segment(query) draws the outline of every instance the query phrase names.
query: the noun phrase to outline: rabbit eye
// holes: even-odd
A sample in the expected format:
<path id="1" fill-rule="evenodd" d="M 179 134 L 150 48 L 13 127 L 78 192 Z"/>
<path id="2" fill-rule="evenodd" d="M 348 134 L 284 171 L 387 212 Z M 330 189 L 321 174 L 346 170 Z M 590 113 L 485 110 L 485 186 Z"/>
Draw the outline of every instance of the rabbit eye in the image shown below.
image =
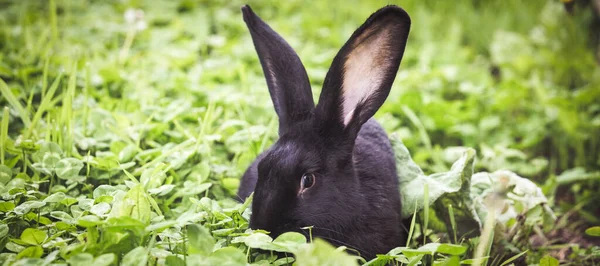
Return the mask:
<path id="1" fill-rule="evenodd" d="M 310 173 L 306 173 L 302 176 L 301 181 L 301 191 L 305 189 L 309 188 L 313 186 L 315 181 L 315 178 L 314 174 Z"/>

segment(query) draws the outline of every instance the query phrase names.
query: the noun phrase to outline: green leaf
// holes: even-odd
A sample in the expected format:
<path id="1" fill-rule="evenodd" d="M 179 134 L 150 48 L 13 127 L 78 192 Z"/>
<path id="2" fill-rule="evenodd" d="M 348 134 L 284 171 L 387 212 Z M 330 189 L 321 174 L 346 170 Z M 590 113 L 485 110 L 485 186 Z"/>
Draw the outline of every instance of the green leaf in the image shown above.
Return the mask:
<path id="1" fill-rule="evenodd" d="M 158 187 L 163 183 L 166 178 L 165 169 L 164 171 L 165 166 L 163 165 L 159 165 L 159 166 L 152 168 L 144 170 L 144 171 L 140 177 L 140 182 L 145 188 L 149 189 L 153 189 Z"/>
<path id="2" fill-rule="evenodd" d="M 510 219 L 517 219 L 518 216 L 523 215 L 526 219 L 525 223 L 530 226 L 534 223 L 553 225 L 556 218 L 554 212 L 547 206 L 548 200 L 544 195 L 541 188 L 527 178 L 521 177 L 511 171 L 503 170 L 499 170 L 492 173 L 482 172 L 474 174 L 471 179 L 471 197 L 473 200 L 476 211 L 481 220 L 486 219 L 488 213 L 493 210 L 497 212 L 496 221 L 502 223 Z M 500 196 L 505 194 L 515 195 L 510 197 Z"/>
<path id="3" fill-rule="evenodd" d="M 438 243 L 428 243 L 416 249 L 405 249 L 401 252 L 409 258 L 416 257 L 414 256 L 421 255 L 434 255 L 437 251 L 439 247 L 442 244 Z"/>
<path id="4" fill-rule="evenodd" d="M 27 248 L 22 251 L 17 255 L 17 259 L 26 258 L 41 258 L 41 257 L 43 254 L 43 248 L 39 246 L 32 246 Z"/>
<path id="5" fill-rule="evenodd" d="M 275 251 L 284 252 L 294 253 L 303 245 L 307 243 L 306 237 L 300 233 L 294 232 L 286 232 L 277 237 L 272 243 L 273 246 L 276 247 Z"/>
<path id="6" fill-rule="evenodd" d="M 212 253 L 208 259 L 208 265 L 229 265 L 233 266 L 238 265 L 247 265 L 246 256 L 242 251 L 236 248 L 232 247 L 225 247 L 220 249 L 219 249 Z"/>
<path id="7" fill-rule="evenodd" d="M 60 251 L 58 250 L 57 250 L 50 252 L 44 259 L 43 264 L 44 266 L 49 265 L 56 260 Z"/>
<path id="8" fill-rule="evenodd" d="M 587 229 L 586 229 L 585 233 L 588 235 L 593 236 L 600 237 L 600 226 L 593 226 L 595 227 L 591 227 Z"/>
<path id="9" fill-rule="evenodd" d="M 50 216 L 56 219 L 63 221 L 70 221 L 74 218 L 72 216 L 65 212 L 61 211 L 52 211 L 51 213 L 50 211 Z"/>
<path id="10" fill-rule="evenodd" d="M 187 233 L 189 241 L 190 249 L 190 254 L 197 254 L 206 255 L 211 254 L 215 244 L 215 241 L 209 231 L 205 227 L 195 224 L 191 224 L 187 226 Z"/>
<path id="11" fill-rule="evenodd" d="M 69 206 L 78 202 L 78 200 L 73 198 L 68 197 L 64 199 L 59 202 L 63 204 L 65 204 L 63 205 Z"/>
<path id="12" fill-rule="evenodd" d="M 292 257 L 286 257 L 277 260 L 272 263 L 273 266 L 288 265 L 290 265 L 296 260 Z"/>
<path id="13" fill-rule="evenodd" d="M 63 152 L 59 145 L 55 143 L 46 141 L 42 143 L 41 142 L 39 150 L 33 154 L 32 153 L 32 158 L 34 162 L 38 162 L 39 163 L 43 161 L 44 157 L 48 154 L 53 154 L 59 158 L 63 156 Z"/>
<path id="14" fill-rule="evenodd" d="M 419 264 L 424 256 L 424 254 L 420 254 L 413 257 L 409 257 L 409 261 L 407 265 L 408 266 L 414 266 Z"/>
<path id="15" fill-rule="evenodd" d="M 57 192 L 57 193 L 52 194 L 44 199 L 43 202 L 48 203 L 56 203 L 60 202 L 66 198 L 66 197 L 65 193 L 61 192 Z"/>
<path id="16" fill-rule="evenodd" d="M 96 199 L 101 197 L 102 196 L 109 196 L 113 197 L 115 194 L 115 192 L 119 190 L 117 187 L 108 185 L 100 185 L 94 190 L 93 194 L 93 198 Z"/>
<path id="17" fill-rule="evenodd" d="M 186 265 L 184 260 L 174 255 L 170 255 L 166 257 L 165 261 L 165 265 L 168 266 L 184 266 Z"/>
<path id="18" fill-rule="evenodd" d="M 90 212 L 98 216 L 102 216 L 109 212 L 111 208 L 110 204 L 102 202 L 103 203 L 101 203 L 94 205 L 90 208 Z"/>
<path id="19" fill-rule="evenodd" d="M 121 217 L 128 216 L 140 221 L 145 224 L 149 224 L 151 216 L 150 202 L 148 198 L 149 197 L 144 190 L 142 184 L 137 184 L 128 191 L 122 201 L 114 203 L 109 217 Z"/>
<path id="20" fill-rule="evenodd" d="M 39 201 L 27 201 L 14 208 L 14 210 L 15 214 L 19 215 L 23 215 L 28 213 L 33 209 L 37 209 L 42 207 L 46 205 L 46 203 Z"/>
<path id="21" fill-rule="evenodd" d="M 26 245 L 24 243 L 20 244 L 17 243 L 22 241 L 18 239 L 11 239 L 11 241 L 7 243 L 6 244 L 5 249 L 15 253 L 18 253 L 24 250 L 26 248 L 22 245 Z"/>
<path id="22" fill-rule="evenodd" d="M 0 212 L 6 212 L 4 213 L 11 211 L 15 209 L 15 204 L 12 202 L 7 202 L 1 201 L 0 204 Z"/>
<path id="23" fill-rule="evenodd" d="M 94 200 L 93 199 L 83 198 L 78 200 L 79 205 L 78 203 L 79 208 L 80 208 L 84 211 L 89 211 L 93 205 L 94 204 Z"/>
<path id="24" fill-rule="evenodd" d="M 460 260 L 459 256 L 454 255 L 443 258 L 437 259 L 433 262 L 433 265 L 436 266 L 444 266 L 448 265 L 449 266 L 459 266 L 460 264 Z"/>
<path id="25" fill-rule="evenodd" d="M 62 156 L 56 153 L 45 153 L 43 156 L 41 164 L 39 164 L 39 169 L 43 172 L 49 175 L 51 175 L 54 171 L 58 162 L 60 161 L 61 157 Z M 34 164 L 34 166 L 36 165 L 38 164 Z"/>
<path id="26" fill-rule="evenodd" d="M 398 171 L 400 178 L 403 200 L 403 216 L 408 218 L 414 211 L 415 202 L 418 210 L 423 208 L 423 183 L 429 183 L 429 201 L 432 203 L 444 194 L 458 192 L 461 188 L 466 180 L 470 179 L 470 175 L 463 173 L 466 171 L 472 171 L 473 163 L 475 152 L 471 149 L 467 149 L 463 155 L 452 167 L 451 171 L 444 173 L 439 173 L 428 176 L 426 176 L 417 164 L 412 159 L 408 150 L 397 136 L 392 136 L 391 139 L 394 149 Z"/>
<path id="27" fill-rule="evenodd" d="M 437 252 L 445 254 L 454 255 L 461 255 L 465 253 L 467 249 L 467 247 L 461 245 L 449 244 L 440 244 L 437 249 Z"/>
<path id="28" fill-rule="evenodd" d="M 304 245 L 295 253 L 296 257 L 295 265 L 300 266 L 305 266 L 324 265 L 335 266 L 358 265 L 357 261 L 357 257 L 349 255 L 342 249 L 337 249 L 327 242 L 317 237 L 311 245 Z"/>
<path id="29" fill-rule="evenodd" d="M 210 175 L 211 169 L 209 162 L 206 160 L 205 160 L 200 163 L 196 165 L 195 171 L 199 176 L 197 179 L 200 181 L 204 181 L 208 179 L 209 175 Z"/>
<path id="30" fill-rule="evenodd" d="M 98 217 L 94 215 L 86 215 L 81 217 L 80 216 L 77 220 L 77 224 L 80 226 L 85 227 L 93 227 L 104 223 L 105 222 Z"/>
<path id="31" fill-rule="evenodd" d="M 165 221 L 159 222 L 158 223 L 154 223 L 146 227 L 145 230 L 147 232 L 151 232 L 155 231 L 160 232 L 164 230 L 177 224 L 178 224 L 177 221 L 169 220 Z"/>
<path id="32" fill-rule="evenodd" d="M 566 170 L 558 176 L 556 178 L 556 182 L 561 185 L 568 184 L 575 182 L 590 180 L 600 180 L 600 171 L 590 172 L 586 171 L 586 169 L 582 167 L 577 167 L 575 168 Z"/>
<path id="33" fill-rule="evenodd" d="M 57 229 L 63 231 L 68 231 L 70 232 L 75 231 L 76 227 L 76 226 L 71 224 L 71 221 L 67 222 L 62 222 L 62 221 L 60 222 L 56 222 L 56 224 L 55 224 Z"/>
<path id="34" fill-rule="evenodd" d="M 281 235 L 276 239 L 274 240 L 269 236 L 261 232 L 254 231 L 251 235 L 246 236 L 242 236 L 234 238 L 233 243 L 237 243 L 242 242 L 247 246 L 251 248 L 257 248 L 267 250 L 282 252 L 294 253 L 301 247 L 306 244 L 306 240 L 305 236 L 299 233 L 295 232 L 288 232 Z"/>
<path id="35" fill-rule="evenodd" d="M 11 180 L 12 176 L 12 170 L 8 167 L 4 165 L 0 165 L 0 185 L 2 185 L 6 184 Z"/>
<path id="36" fill-rule="evenodd" d="M 224 228 L 226 229 L 221 229 L 213 230 L 212 233 L 215 236 L 224 237 L 222 236 L 227 236 L 236 231 L 236 229 L 234 228 Z"/>
<path id="37" fill-rule="evenodd" d="M 258 248 L 267 250 L 271 250 L 273 247 L 271 243 L 273 239 L 269 236 L 266 234 L 259 232 L 253 232 L 251 235 L 240 237 L 235 238 L 233 241 L 234 243 L 238 242 L 242 242 L 247 246 L 251 248 Z"/>
<path id="38" fill-rule="evenodd" d="M 80 172 L 84 165 L 82 161 L 74 158 L 64 158 L 57 162 L 55 166 L 55 171 L 58 177 L 65 180 L 71 180 L 78 179 Z"/>
<path id="39" fill-rule="evenodd" d="M 126 254 L 123 258 L 121 265 L 126 266 L 146 266 L 148 261 L 148 250 L 144 247 L 137 247 Z"/>
<path id="40" fill-rule="evenodd" d="M 425 201 L 423 199 L 427 198 L 429 203 L 433 205 L 434 212 L 428 221 L 433 225 L 440 224 L 444 224 L 449 235 L 453 235 L 452 223 L 450 220 L 447 206 L 452 204 L 455 221 L 458 226 L 458 231 L 457 235 L 474 234 L 479 232 L 473 228 L 481 229 L 481 222 L 474 207 L 473 201 L 471 197 L 470 185 L 474 167 L 475 151 L 469 148 L 464 149 L 461 157 L 452 166 L 449 172 L 436 173 L 426 176 L 416 163 L 412 159 L 408 150 L 397 136 L 392 135 L 390 139 L 395 152 L 397 169 L 400 177 L 400 186 L 403 205 L 402 212 L 404 217 L 410 217 L 414 212 L 423 209 Z M 428 195 L 425 195 L 424 184 L 428 185 Z"/>
<path id="41" fill-rule="evenodd" d="M 94 258 L 92 254 L 86 253 L 78 253 L 71 256 L 68 260 L 69 264 L 73 266 L 87 266 L 94 265 Z"/>
<path id="42" fill-rule="evenodd" d="M 123 162 L 122 163 L 130 161 L 135 155 L 138 151 L 138 147 L 136 145 L 130 144 L 126 146 L 118 153 L 118 158 L 119 162 Z"/>
<path id="43" fill-rule="evenodd" d="M 116 65 L 108 64 L 102 67 L 101 67 L 98 73 L 103 80 L 104 82 L 108 83 L 115 82 L 121 80 L 120 67 Z"/>
<path id="44" fill-rule="evenodd" d="M 10 188 L 10 184 L 7 187 L 11 189 L 9 191 L 9 195 L 13 196 L 26 193 L 28 191 L 23 188 L 25 184 L 25 180 L 18 178 L 14 178 L 16 179 L 11 180 L 11 183 L 17 183 Z"/>
<path id="45" fill-rule="evenodd" d="M 106 195 L 104 195 L 99 197 L 94 200 L 94 203 L 103 203 L 101 202 L 108 203 L 112 203 L 114 199 L 114 197 Z"/>
<path id="46" fill-rule="evenodd" d="M 96 266 L 107 266 L 112 264 L 116 259 L 116 258 L 115 254 L 111 253 L 107 253 L 109 254 L 103 254 L 95 258 L 93 264 L 91 264 L 91 265 Z M 86 265 L 86 266 L 90 266 L 90 265 Z"/>
<path id="47" fill-rule="evenodd" d="M 20 240 L 28 244 L 33 245 L 39 245 L 43 243 L 47 238 L 48 237 L 46 233 L 46 232 L 37 229 L 31 228 L 26 228 L 22 233 L 20 237 Z"/>
<path id="48" fill-rule="evenodd" d="M 7 234 L 8 236 L 9 229 L 7 225 L 5 224 L 0 224 L 0 239 L 6 236 Z"/>
<path id="49" fill-rule="evenodd" d="M 179 192 L 183 194 L 181 195 L 190 196 L 194 196 L 204 192 L 212 186 L 212 183 L 208 183 L 198 184 L 195 182 L 189 181 L 185 181 L 183 185 L 185 187 Z"/>
<path id="50" fill-rule="evenodd" d="M 557 266 L 559 265 L 559 261 L 556 259 L 548 255 L 547 255 L 543 257 L 542 257 L 540 261 L 540 266 Z"/>
<path id="51" fill-rule="evenodd" d="M 124 216 L 123 217 L 111 218 L 108 219 L 105 226 L 107 230 L 114 232 L 118 232 L 129 231 L 133 232 L 136 236 L 140 237 L 144 235 L 145 229 L 145 224 L 138 220 L 132 217 Z"/>
<path id="52" fill-rule="evenodd" d="M 169 194 L 175 187 L 175 185 L 169 184 L 167 185 L 163 185 L 157 188 L 150 189 L 148 190 L 149 194 L 154 195 L 163 196 Z"/>
<path id="53" fill-rule="evenodd" d="M 236 191 L 239 187 L 240 183 L 240 179 L 236 178 L 225 178 L 221 179 L 221 185 L 226 189 L 232 191 Z"/>

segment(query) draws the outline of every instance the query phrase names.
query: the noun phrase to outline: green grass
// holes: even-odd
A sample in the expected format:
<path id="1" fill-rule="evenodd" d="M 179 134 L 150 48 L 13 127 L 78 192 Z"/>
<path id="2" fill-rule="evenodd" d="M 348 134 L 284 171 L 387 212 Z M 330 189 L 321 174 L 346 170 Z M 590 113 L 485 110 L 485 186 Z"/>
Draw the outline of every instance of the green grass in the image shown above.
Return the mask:
<path id="1" fill-rule="evenodd" d="M 149 265 L 280 265 L 293 262 L 299 265 L 352 264 L 381 265 L 391 261 L 398 265 L 435 264 L 532 265 L 593 265 L 600 262 L 598 228 L 600 224 L 600 137 L 600 70 L 594 55 L 597 44 L 588 39 L 593 15 L 589 6 L 580 3 L 570 15 L 559 1 L 365 1 L 349 4 L 343 1 L 271 1 L 249 2 L 253 9 L 292 45 L 304 61 L 316 98 L 331 60 L 350 34 L 377 8 L 393 2 L 408 10 L 413 22 L 406 53 L 389 98 L 376 116 L 393 138 L 403 185 L 405 211 L 414 215 L 408 244 L 367 262 L 317 239 L 308 244 L 303 236 L 289 232 L 274 240 L 263 232 L 248 230 L 249 200 L 241 205 L 235 199 L 240 176 L 252 160 L 276 140 L 277 121 L 250 36 L 241 18 L 241 1 L 29 1 L 0 1 L 0 145 L 0 265 L 44 264 Z M 142 28 L 126 21 L 124 15 L 129 8 L 143 10 Z M 275 251 L 295 255 L 277 258 Z M 530 188 L 523 195 L 515 191 Z"/>

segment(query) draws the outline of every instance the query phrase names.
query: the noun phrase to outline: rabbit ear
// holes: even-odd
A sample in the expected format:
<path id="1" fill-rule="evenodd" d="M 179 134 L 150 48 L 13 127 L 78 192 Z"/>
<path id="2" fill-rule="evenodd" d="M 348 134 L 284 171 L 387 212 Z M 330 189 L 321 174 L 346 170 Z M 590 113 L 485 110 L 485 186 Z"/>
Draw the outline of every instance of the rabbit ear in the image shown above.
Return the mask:
<path id="1" fill-rule="evenodd" d="M 287 42 L 256 15 L 247 4 L 241 8 L 243 14 L 243 18 L 251 34 L 252 39 L 260 60 L 274 107 L 279 119 L 279 134 L 282 135 L 295 123 L 306 119 L 310 117 L 314 109 L 314 102 L 312 96 L 310 84 L 305 68 L 297 55 Z"/>
<path id="2" fill-rule="evenodd" d="M 396 6 L 388 6 L 379 10 L 369 17 L 363 25 L 357 29 L 335 57 L 324 81 L 323 89 L 315 113 L 317 120 L 324 130 L 340 130 L 344 132 L 350 130 L 355 136 L 362 125 L 381 107 L 388 95 L 397 72 L 405 49 L 411 23 L 410 18 L 404 10 Z"/>

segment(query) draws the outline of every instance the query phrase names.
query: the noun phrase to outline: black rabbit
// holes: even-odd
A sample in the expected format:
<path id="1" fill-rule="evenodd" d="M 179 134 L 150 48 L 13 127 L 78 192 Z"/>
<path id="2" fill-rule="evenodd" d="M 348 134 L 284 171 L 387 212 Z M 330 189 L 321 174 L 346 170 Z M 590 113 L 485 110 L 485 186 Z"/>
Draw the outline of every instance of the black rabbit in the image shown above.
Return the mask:
<path id="1" fill-rule="evenodd" d="M 404 10 L 396 6 L 387 6 L 372 14 L 361 27 L 357 29 L 335 57 L 324 82 L 319 102 L 315 107 L 307 74 L 303 65 L 294 50 L 283 39 L 255 14 L 249 6 L 243 6 L 242 11 L 244 20 L 249 29 L 264 72 L 273 104 L 279 119 L 279 140 L 256 159 L 243 176 L 238 195 L 243 200 L 254 191 L 250 228 L 268 230 L 273 237 L 287 231 L 307 232 L 302 227 L 313 226 L 312 232 L 313 236 L 322 238 L 337 246 L 343 245 L 360 252 L 362 257 L 371 258 L 405 244 L 406 232 L 402 224 L 399 185 L 394 156 L 387 134 L 377 122 L 371 118 L 384 102 L 388 95 L 402 59 L 411 23 L 410 18 Z"/>

